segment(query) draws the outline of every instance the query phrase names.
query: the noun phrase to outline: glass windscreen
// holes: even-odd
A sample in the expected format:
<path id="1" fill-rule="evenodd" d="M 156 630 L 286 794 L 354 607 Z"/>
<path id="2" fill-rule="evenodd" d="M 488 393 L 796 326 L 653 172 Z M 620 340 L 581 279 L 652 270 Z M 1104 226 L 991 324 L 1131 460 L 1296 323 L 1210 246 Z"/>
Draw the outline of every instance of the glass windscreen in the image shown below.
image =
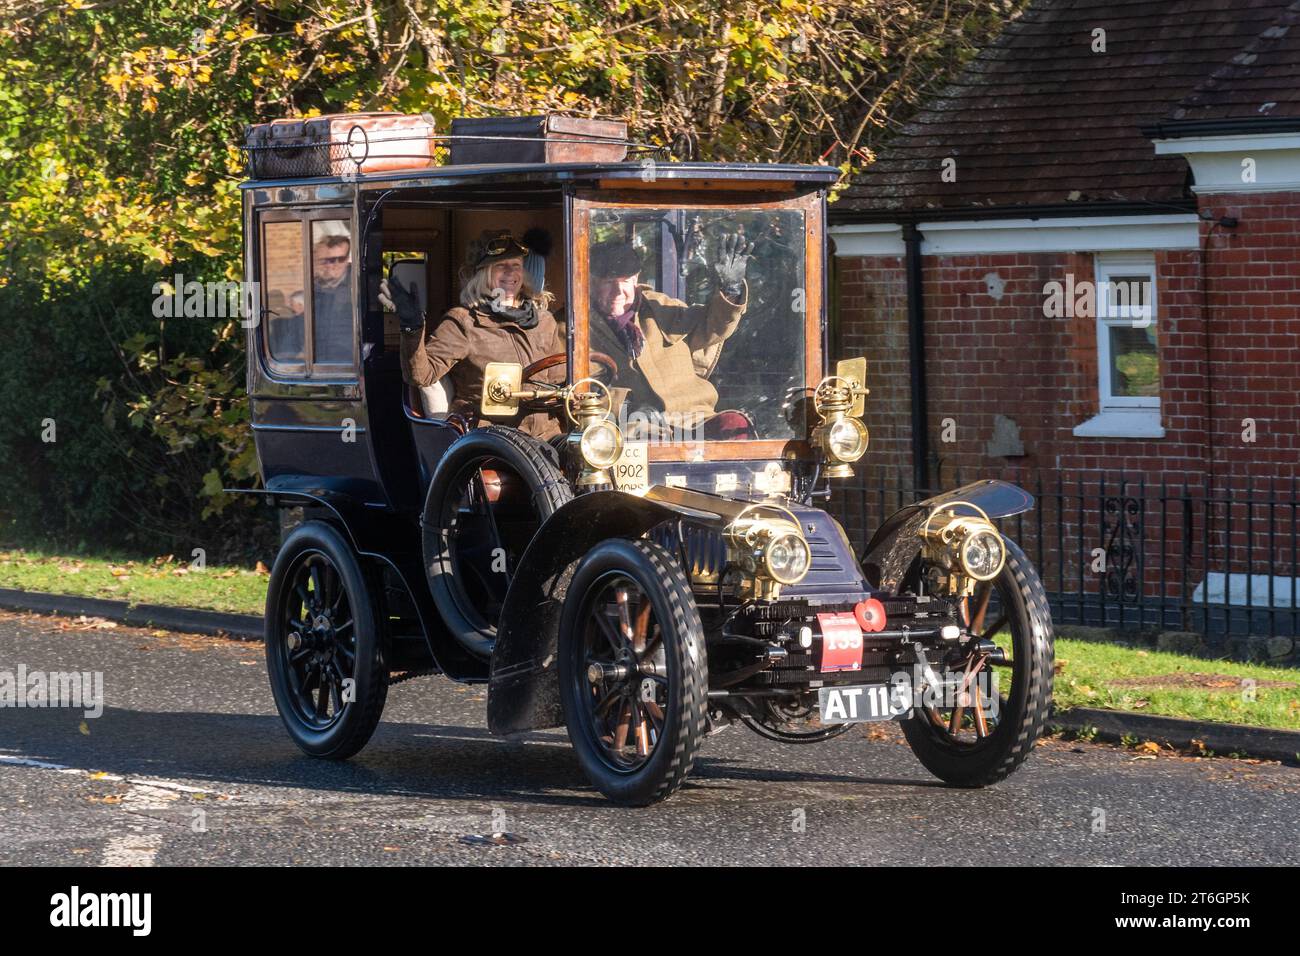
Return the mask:
<path id="1" fill-rule="evenodd" d="M 592 209 L 589 233 L 589 336 L 592 373 L 612 388 L 620 421 L 627 438 L 666 441 L 769 440 L 802 437 L 790 409 L 805 387 L 805 316 L 806 310 L 804 212 L 797 210 L 638 208 Z"/>

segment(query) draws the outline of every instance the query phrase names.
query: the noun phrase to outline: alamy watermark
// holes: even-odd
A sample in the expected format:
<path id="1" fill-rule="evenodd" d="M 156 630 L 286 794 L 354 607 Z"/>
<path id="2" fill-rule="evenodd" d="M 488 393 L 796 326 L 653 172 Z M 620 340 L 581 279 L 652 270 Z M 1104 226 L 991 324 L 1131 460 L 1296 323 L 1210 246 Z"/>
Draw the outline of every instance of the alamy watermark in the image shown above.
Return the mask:
<path id="1" fill-rule="evenodd" d="M 1153 314 L 1153 283 L 1149 280 L 1103 280 L 1099 282 L 1088 280 L 1076 281 L 1074 274 L 1068 273 L 1064 282 L 1053 280 L 1043 285 L 1043 312 L 1046 318 L 1097 318 L 1099 307 L 1106 317 L 1131 320 L 1133 328 L 1145 328 L 1150 325 Z"/>
<path id="2" fill-rule="evenodd" d="M 218 319 L 237 318 L 245 329 L 255 327 L 260 319 L 260 286 L 259 282 L 186 280 L 182 274 L 176 273 L 169 282 L 161 280 L 153 284 L 151 291 L 154 296 L 151 313 L 157 318 L 183 318 Z"/>
<path id="3" fill-rule="evenodd" d="M 16 671 L 0 669 L 0 707 L 29 708 L 58 708 L 81 709 L 85 718 L 90 719 L 101 717 L 104 707 L 103 685 L 104 681 L 103 672 L 50 672 L 28 669 L 25 664 L 19 664 Z"/>

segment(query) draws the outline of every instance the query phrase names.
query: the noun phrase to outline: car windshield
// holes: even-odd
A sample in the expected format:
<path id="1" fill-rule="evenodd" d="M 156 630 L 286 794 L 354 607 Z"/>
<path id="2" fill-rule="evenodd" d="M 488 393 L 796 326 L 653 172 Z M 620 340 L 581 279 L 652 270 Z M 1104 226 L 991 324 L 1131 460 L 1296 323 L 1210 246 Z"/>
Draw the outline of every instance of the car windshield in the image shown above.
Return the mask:
<path id="1" fill-rule="evenodd" d="M 805 230 L 802 210 L 638 208 L 592 209 L 589 231 L 589 337 L 593 371 L 613 387 L 621 424 L 627 437 L 670 441 L 763 440 L 803 437 L 790 404 L 805 387 Z"/>

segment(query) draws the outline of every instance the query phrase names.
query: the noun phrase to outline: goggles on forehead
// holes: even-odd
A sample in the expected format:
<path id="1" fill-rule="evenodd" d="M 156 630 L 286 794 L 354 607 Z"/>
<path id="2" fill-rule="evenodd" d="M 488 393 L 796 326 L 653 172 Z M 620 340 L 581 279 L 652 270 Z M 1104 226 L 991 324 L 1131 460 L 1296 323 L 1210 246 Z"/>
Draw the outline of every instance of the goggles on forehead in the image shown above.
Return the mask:
<path id="1" fill-rule="evenodd" d="M 529 248 L 508 234 L 488 240 L 484 245 L 475 264 L 476 268 L 482 265 L 489 259 L 511 257 L 526 257 L 530 252 Z"/>

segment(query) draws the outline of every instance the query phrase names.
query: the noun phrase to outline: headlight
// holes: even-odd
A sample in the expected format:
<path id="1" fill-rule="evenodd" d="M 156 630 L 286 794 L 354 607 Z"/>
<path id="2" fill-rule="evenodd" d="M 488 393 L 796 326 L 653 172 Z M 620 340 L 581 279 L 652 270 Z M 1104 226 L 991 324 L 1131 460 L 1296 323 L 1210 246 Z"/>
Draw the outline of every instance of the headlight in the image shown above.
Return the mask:
<path id="1" fill-rule="evenodd" d="M 959 559 L 965 573 L 976 580 L 989 580 L 997 576 L 1004 564 L 1004 550 L 1001 538 L 997 533 L 989 531 L 978 531 L 965 539 L 960 546 Z"/>
<path id="2" fill-rule="evenodd" d="M 867 446 L 867 430 L 859 419 L 845 417 L 830 425 L 826 434 L 827 451 L 840 462 L 854 462 L 863 456 Z"/>
<path id="3" fill-rule="evenodd" d="M 590 466 L 601 469 L 609 467 L 617 461 L 622 449 L 622 436 L 616 425 L 609 421 L 597 421 L 586 428 L 582 433 L 580 441 L 580 448 L 583 458 Z"/>
<path id="4" fill-rule="evenodd" d="M 782 533 L 772 539 L 767 545 L 764 551 L 764 563 L 766 572 L 776 581 L 782 584 L 795 584 L 807 574 L 810 563 L 810 552 L 807 543 L 800 535 L 792 533 Z"/>

